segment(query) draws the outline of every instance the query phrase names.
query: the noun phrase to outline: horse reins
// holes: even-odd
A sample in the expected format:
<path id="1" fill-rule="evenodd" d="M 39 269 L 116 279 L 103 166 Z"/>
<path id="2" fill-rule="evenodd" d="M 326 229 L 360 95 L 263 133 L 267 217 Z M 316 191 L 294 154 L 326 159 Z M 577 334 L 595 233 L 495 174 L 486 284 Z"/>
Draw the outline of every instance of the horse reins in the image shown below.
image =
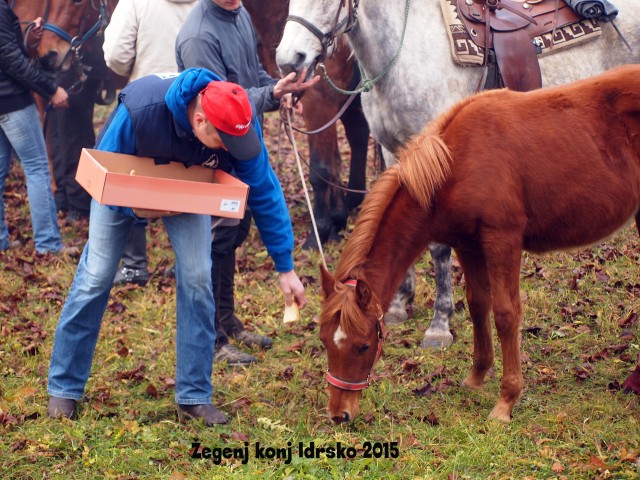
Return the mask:
<path id="1" fill-rule="evenodd" d="M 292 125 L 291 128 L 296 131 L 302 134 L 309 135 L 314 135 L 322 132 L 337 122 L 355 99 L 358 94 L 359 93 L 355 93 L 350 95 L 346 102 L 344 103 L 334 117 L 322 126 L 313 130 L 306 130 L 300 129 Z M 301 95 L 296 99 L 298 100 L 303 96 Z"/>
<path id="2" fill-rule="evenodd" d="M 326 269 L 328 268 L 326 262 L 317 226 L 313 209 L 306 184 L 300 158 L 295 141 L 293 139 L 293 134 L 291 130 L 291 125 L 288 110 L 284 109 L 284 113 L 286 117 L 285 125 L 285 129 L 293 147 L 295 157 L 304 192 L 312 223 L 313 230 L 321 257 L 323 265 Z"/>
<path id="3" fill-rule="evenodd" d="M 328 383 L 337 388 L 348 391 L 361 391 L 369 386 L 371 379 L 371 375 L 374 367 L 381 355 L 383 342 L 387 335 L 387 332 L 384 320 L 384 314 L 380 305 L 381 304 L 375 304 L 378 311 L 377 324 L 377 351 L 369 373 L 365 380 L 353 382 L 340 379 L 331 374 L 328 368 L 325 376 Z M 353 279 L 349 279 L 342 283 L 352 288 L 356 288 L 357 284 L 357 280 Z"/>
<path id="4" fill-rule="evenodd" d="M 357 12 L 359 4 L 359 0 L 348 1 L 348 15 L 339 21 L 340 12 L 347 0 L 341 0 L 332 27 L 329 32 L 323 32 L 310 22 L 302 17 L 294 15 L 289 15 L 286 20 L 301 24 L 319 39 L 322 47 L 322 54 L 318 57 L 321 61 L 326 58 L 329 47 L 334 44 L 338 36 L 351 30 L 357 22 Z M 291 124 L 289 115 L 283 116 L 281 111 L 281 121 L 284 117 L 285 128 L 288 138 L 293 147 L 298 161 L 299 157 L 291 129 L 305 135 L 314 135 L 322 132 L 337 122 L 359 94 L 360 83 L 332 119 L 322 126 L 310 131 L 297 128 Z M 307 164 L 308 168 L 327 184 L 338 189 L 349 192 L 367 194 L 366 190 L 350 189 L 331 181 L 312 169 L 311 165 Z M 315 62 L 324 71 L 323 78 L 335 89 L 327 74 L 324 64 Z M 294 96 L 293 106 L 297 105 L 304 93 Z M 315 230 L 315 220 L 311 206 L 308 201 L 313 223 Z M 316 237 L 318 245 L 322 245 L 316 230 Z M 309 78 L 314 69 L 309 69 L 307 74 Z M 301 178 L 304 186 L 304 178 L 301 170 Z"/>

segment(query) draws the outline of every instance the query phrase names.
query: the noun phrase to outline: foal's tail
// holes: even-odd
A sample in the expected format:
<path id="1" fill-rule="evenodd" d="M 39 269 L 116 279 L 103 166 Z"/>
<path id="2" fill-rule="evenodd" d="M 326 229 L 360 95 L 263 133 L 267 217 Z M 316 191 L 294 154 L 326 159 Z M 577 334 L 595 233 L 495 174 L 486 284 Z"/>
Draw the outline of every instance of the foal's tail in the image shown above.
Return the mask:
<path id="1" fill-rule="evenodd" d="M 437 122 L 426 127 L 422 133 L 412 138 L 401 150 L 398 155 L 399 161 L 399 179 L 401 184 L 409 193 L 425 210 L 429 210 L 436 193 L 447 178 L 451 170 L 451 155 L 449 149 L 442 139 L 438 134 Z"/>

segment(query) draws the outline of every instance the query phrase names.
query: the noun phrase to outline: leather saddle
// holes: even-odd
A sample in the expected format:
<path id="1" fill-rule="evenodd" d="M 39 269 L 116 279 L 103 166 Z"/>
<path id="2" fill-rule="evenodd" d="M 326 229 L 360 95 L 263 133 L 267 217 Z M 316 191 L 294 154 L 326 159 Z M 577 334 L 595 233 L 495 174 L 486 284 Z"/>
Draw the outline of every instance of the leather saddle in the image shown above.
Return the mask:
<path id="1" fill-rule="evenodd" d="M 457 0 L 457 9 L 470 37 L 476 45 L 485 50 L 485 66 L 489 58 L 489 50 L 492 49 L 505 86 L 513 90 L 524 91 L 540 88 L 542 83 L 536 48 L 532 41 L 533 38 L 578 21 L 582 18 L 576 13 L 562 0 L 528 0 L 524 1 L 508 0 Z"/>

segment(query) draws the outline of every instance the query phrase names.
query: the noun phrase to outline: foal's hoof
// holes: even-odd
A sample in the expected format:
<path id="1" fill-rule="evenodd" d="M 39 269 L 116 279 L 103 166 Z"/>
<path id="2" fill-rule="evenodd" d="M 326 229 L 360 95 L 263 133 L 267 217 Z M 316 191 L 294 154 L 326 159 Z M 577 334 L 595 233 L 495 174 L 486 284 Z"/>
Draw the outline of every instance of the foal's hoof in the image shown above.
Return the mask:
<path id="1" fill-rule="evenodd" d="M 495 420 L 504 423 L 510 423 L 511 419 L 511 414 L 510 409 L 499 405 L 496 405 L 489 415 L 488 418 L 491 420 Z"/>
<path id="2" fill-rule="evenodd" d="M 408 318 L 408 315 L 405 309 L 399 308 L 392 306 L 387 312 L 384 316 L 385 323 L 389 325 L 397 324 L 406 322 Z"/>
<path id="3" fill-rule="evenodd" d="M 453 335 L 449 332 L 431 332 L 427 331 L 421 343 L 421 348 L 426 349 L 440 349 L 445 348 L 449 346 L 453 343 Z"/>
<path id="4" fill-rule="evenodd" d="M 474 381 L 467 377 L 466 379 L 462 381 L 461 385 L 465 388 L 475 391 L 482 391 L 483 389 L 483 383 L 481 380 L 480 382 Z"/>

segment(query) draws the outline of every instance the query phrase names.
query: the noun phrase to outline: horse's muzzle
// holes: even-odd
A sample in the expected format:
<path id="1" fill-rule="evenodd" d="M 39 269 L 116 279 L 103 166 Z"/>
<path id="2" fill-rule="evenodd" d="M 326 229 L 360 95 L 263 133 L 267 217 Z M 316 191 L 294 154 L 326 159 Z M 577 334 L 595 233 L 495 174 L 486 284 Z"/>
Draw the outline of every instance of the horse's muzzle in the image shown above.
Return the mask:
<path id="1" fill-rule="evenodd" d="M 349 412 L 344 411 L 340 413 L 342 414 L 341 415 L 337 415 L 331 416 L 331 419 L 334 424 L 339 424 L 351 421 L 351 417 L 349 413 Z"/>

